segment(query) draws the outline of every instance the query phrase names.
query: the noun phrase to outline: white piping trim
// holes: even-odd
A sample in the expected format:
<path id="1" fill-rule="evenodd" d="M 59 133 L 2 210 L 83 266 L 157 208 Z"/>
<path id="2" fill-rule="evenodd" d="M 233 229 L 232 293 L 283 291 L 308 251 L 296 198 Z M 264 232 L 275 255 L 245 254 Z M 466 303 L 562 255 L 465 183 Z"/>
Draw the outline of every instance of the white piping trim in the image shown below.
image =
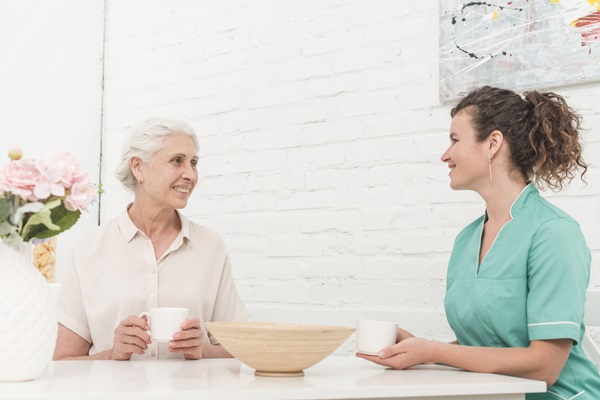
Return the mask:
<path id="1" fill-rule="evenodd" d="M 556 325 L 566 325 L 564 324 L 573 325 L 579 327 L 581 325 L 574 322 L 568 321 L 560 321 L 558 322 L 554 322 L 536 323 L 528 324 L 529 327 L 537 326 Z"/>
<path id="2" fill-rule="evenodd" d="M 546 392 L 554 395 L 558 397 L 563 400 L 568 400 L 567 398 L 560 395 L 556 393 L 549 390 Z"/>
<path id="3" fill-rule="evenodd" d="M 523 188 L 519 194 L 515 199 L 511 205 L 509 209 L 510 220 L 508 221 L 501 227 L 485 255 L 483 259 L 479 263 L 479 255 L 481 251 L 483 227 L 485 220 L 485 214 L 487 214 L 487 208 L 485 211 L 484 218 L 482 222 L 482 228 L 481 233 L 479 236 L 479 241 L 476 267 L 475 272 L 478 276 L 480 266 L 482 265 L 487 255 L 494 245 L 496 240 L 506 225 L 513 220 L 513 216 L 512 211 L 513 207 L 529 186 L 533 185 L 533 183 L 529 183 Z"/>
<path id="4" fill-rule="evenodd" d="M 490 251 L 493 247 L 497 239 L 504 228 L 504 227 L 512 221 L 512 216 L 511 214 L 511 219 L 508 221 L 501 227 L 485 255 L 481 261 L 481 263 L 479 263 L 479 253 L 477 254 L 477 258 L 476 275 L 480 274 L 479 273 L 480 266 L 482 265 Z M 483 226 L 485 222 L 482 222 L 482 228 L 479 240 L 479 252 L 481 251 L 482 239 L 483 230 Z"/>
<path id="5" fill-rule="evenodd" d="M 517 201 L 522 195 L 529 186 L 533 185 L 533 182 L 531 182 L 524 187 L 517 197 L 513 202 L 510 207 L 509 212 L 512 221 L 513 217 L 512 210 Z"/>
<path id="6" fill-rule="evenodd" d="M 574 396 L 569 398 L 564 397 L 556 393 L 549 390 L 546 392 L 552 394 L 564 400 L 571 400 L 576 398 L 580 396 L 586 392 L 584 391 L 582 391 L 578 393 Z"/>

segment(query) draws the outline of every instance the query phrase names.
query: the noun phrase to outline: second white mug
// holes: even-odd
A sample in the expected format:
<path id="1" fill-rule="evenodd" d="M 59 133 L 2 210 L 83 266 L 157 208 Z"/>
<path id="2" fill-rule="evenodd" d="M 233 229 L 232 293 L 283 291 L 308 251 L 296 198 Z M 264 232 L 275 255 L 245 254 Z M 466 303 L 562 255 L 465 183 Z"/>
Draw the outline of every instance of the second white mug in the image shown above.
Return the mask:
<path id="1" fill-rule="evenodd" d="M 378 355 L 381 350 L 396 343 L 398 324 L 392 322 L 361 319 L 357 321 L 356 338 L 356 352 L 373 355 Z"/>
<path id="2" fill-rule="evenodd" d="M 181 325 L 189 316 L 189 308 L 165 307 L 159 307 L 157 308 L 153 308 L 148 312 L 144 312 L 139 315 L 141 317 L 145 316 L 147 319 L 150 326 L 150 332 L 152 339 L 158 342 L 167 342 L 173 340 L 173 334 L 177 332 L 181 331 Z"/>

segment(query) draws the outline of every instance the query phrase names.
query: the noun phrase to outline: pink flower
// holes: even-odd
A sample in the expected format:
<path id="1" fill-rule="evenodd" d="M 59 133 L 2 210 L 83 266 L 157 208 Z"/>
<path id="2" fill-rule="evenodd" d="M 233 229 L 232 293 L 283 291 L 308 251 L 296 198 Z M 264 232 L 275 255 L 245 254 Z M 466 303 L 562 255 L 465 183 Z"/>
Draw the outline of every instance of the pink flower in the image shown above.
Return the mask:
<path id="1" fill-rule="evenodd" d="M 39 173 L 32 160 L 23 159 L 11 161 L 8 165 L 0 167 L 0 189 L 6 192 L 10 192 L 14 194 L 30 201 L 38 201 L 38 199 L 33 192 L 36 185 L 39 179 Z"/>
<path id="2" fill-rule="evenodd" d="M 84 211 L 90 203 L 92 203 L 95 199 L 98 191 L 95 185 L 86 176 L 84 180 L 75 183 L 71 186 L 69 194 L 65 198 L 64 204 L 66 209 L 72 211 Z"/>
<path id="3" fill-rule="evenodd" d="M 69 154 L 58 152 L 55 148 L 50 148 L 41 153 L 36 159 L 35 164 L 39 172 L 39 179 L 34 190 L 35 195 L 41 199 L 45 199 L 51 196 L 62 197 L 65 195 L 65 189 L 71 186 L 69 179 L 65 179 L 65 175 L 69 174 L 70 166 L 74 163 Z"/>

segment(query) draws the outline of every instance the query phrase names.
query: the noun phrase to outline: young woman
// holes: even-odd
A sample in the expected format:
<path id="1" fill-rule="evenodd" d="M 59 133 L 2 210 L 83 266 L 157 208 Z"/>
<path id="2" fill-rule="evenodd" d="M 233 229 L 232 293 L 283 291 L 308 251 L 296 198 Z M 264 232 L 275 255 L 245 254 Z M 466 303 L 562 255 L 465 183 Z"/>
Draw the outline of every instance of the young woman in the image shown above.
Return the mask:
<path id="1" fill-rule="evenodd" d="M 585 331 L 583 319 L 586 290 L 589 282 L 591 256 L 577 221 L 540 196 L 537 187 L 558 190 L 573 179 L 578 169 L 585 175 L 587 166 L 582 157 L 579 139 L 580 116 L 567 105 L 563 97 L 553 93 L 526 92 L 523 98 L 511 91 L 486 86 L 470 92 L 451 110 L 450 145 L 441 160 L 449 165 L 450 187 L 455 190 L 474 190 L 486 203 L 485 214 L 465 228 L 456 238 L 448 268 L 445 307 L 449 323 L 458 340 L 449 344 L 419 339 L 400 328 L 396 345 L 382 350 L 379 356 L 358 355 L 379 364 L 400 369 L 423 363 L 441 363 L 473 371 L 503 374 L 546 381 L 548 386 L 547 393 L 527 395 L 527 399 L 600 399 L 600 376 L 595 365 L 587 359 L 580 344 Z"/>

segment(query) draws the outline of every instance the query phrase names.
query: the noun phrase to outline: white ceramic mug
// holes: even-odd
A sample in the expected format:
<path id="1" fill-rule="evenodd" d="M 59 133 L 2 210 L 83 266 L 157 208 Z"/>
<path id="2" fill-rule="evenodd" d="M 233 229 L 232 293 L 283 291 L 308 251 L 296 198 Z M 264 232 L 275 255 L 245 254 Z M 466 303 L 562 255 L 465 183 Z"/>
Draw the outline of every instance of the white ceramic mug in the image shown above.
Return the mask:
<path id="1" fill-rule="evenodd" d="M 393 322 L 392 322 L 361 319 L 357 321 L 356 336 L 356 352 L 373 355 L 377 355 L 384 348 L 392 345 L 396 343 L 398 324 Z"/>
<path id="2" fill-rule="evenodd" d="M 149 325 L 152 339 L 158 342 L 167 342 L 173 340 L 173 334 L 181 331 L 181 325 L 189 316 L 189 308 L 163 307 L 159 307 L 157 308 L 151 308 L 149 312 L 144 312 L 139 315 L 141 317 L 146 317 Z"/>

